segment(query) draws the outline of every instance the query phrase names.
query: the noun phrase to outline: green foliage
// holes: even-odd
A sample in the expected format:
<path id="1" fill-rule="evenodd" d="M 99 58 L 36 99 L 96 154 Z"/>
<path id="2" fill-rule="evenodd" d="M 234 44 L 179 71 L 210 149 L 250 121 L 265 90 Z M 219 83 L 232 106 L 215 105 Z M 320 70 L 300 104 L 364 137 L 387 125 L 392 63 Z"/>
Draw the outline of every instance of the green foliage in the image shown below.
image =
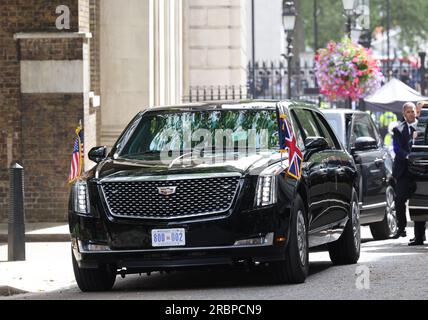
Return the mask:
<path id="1" fill-rule="evenodd" d="M 400 27 L 402 31 L 400 38 L 401 45 L 407 45 L 415 52 L 421 49 L 427 49 L 418 47 L 417 38 L 426 39 L 428 35 L 428 19 L 425 13 L 428 12 L 428 0 L 390 0 L 390 28 Z M 345 33 L 346 19 L 343 14 L 342 0 L 317 0 L 318 4 L 318 47 L 325 47 L 329 40 L 339 41 Z M 301 0 L 301 11 L 299 14 L 302 16 L 305 30 L 305 45 L 313 48 L 314 44 L 314 0 Z M 387 0 L 370 0 L 371 24 L 371 32 L 378 26 L 382 26 L 386 31 L 387 21 L 386 6 Z"/>

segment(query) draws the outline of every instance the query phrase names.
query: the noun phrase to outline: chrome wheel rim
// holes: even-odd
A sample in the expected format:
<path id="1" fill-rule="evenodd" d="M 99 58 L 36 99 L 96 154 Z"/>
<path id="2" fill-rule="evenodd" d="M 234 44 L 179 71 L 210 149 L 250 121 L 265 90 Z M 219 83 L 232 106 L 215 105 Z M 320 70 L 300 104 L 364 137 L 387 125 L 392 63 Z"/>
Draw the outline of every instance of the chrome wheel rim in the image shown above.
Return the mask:
<path id="1" fill-rule="evenodd" d="M 354 201 L 352 204 L 352 209 L 351 207 L 352 213 L 352 225 L 353 229 L 354 243 L 355 247 L 358 253 L 360 249 L 361 237 L 360 219 L 359 218 L 360 214 L 358 204 Z"/>
<path id="2" fill-rule="evenodd" d="M 388 187 L 387 191 L 386 192 L 386 203 L 387 201 L 386 210 L 386 214 L 387 222 L 390 233 L 390 237 L 391 237 L 395 236 L 398 231 L 398 226 L 396 214 L 394 195 L 394 192 L 392 187 Z"/>
<path id="3" fill-rule="evenodd" d="M 303 266 L 305 266 L 307 262 L 307 255 L 306 226 L 304 217 L 303 212 L 299 209 L 297 216 L 297 238 L 300 261 Z"/>

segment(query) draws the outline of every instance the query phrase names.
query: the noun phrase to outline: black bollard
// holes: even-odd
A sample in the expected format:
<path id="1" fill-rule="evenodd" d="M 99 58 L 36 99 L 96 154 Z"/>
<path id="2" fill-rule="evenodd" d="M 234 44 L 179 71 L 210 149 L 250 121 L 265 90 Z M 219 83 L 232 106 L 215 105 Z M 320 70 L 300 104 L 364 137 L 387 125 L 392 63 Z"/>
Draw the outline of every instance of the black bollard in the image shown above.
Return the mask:
<path id="1" fill-rule="evenodd" d="M 25 261 L 25 234 L 24 211 L 24 171 L 23 167 L 16 163 L 10 169 L 10 198 L 8 234 L 8 261 Z"/>

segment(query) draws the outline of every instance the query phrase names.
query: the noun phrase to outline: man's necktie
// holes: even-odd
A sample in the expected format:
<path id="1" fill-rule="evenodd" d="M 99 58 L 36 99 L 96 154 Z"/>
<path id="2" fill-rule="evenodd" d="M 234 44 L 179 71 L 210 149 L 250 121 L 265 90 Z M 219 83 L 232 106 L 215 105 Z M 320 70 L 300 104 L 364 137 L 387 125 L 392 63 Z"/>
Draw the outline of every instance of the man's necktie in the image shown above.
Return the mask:
<path id="1" fill-rule="evenodd" d="M 415 128 L 413 126 L 409 126 L 409 143 L 408 141 L 409 147 L 409 151 L 411 150 L 414 143 L 413 134 L 415 132 Z"/>

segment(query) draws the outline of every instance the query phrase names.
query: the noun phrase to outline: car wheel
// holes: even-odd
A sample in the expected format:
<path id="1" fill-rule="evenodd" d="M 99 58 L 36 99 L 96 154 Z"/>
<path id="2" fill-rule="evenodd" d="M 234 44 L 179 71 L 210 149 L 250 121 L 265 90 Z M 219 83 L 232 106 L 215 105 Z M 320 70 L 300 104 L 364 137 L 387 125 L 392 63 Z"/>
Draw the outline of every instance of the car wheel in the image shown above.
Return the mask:
<path id="1" fill-rule="evenodd" d="M 383 240 L 388 239 L 393 237 L 397 234 L 398 230 L 398 223 L 396 214 L 395 203 L 395 195 L 393 187 L 389 186 L 386 191 L 386 203 L 385 214 L 384 219 L 380 222 L 370 224 L 370 229 L 374 240 Z"/>
<path id="2" fill-rule="evenodd" d="M 360 212 L 358 202 L 358 198 L 356 192 L 354 188 L 351 202 L 349 215 L 349 219 L 341 236 L 338 240 L 328 245 L 329 252 L 331 260 L 334 264 L 342 265 L 343 264 L 353 264 L 358 262 L 360 254 L 361 242 Z"/>
<path id="3" fill-rule="evenodd" d="M 102 265 L 97 268 L 85 269 L 79 267 L 77 262 L 72 251 L 72 257 L 73 269 L 76 281 L 81 291 L 86 292 L 106 291 L 110 290 L 113 286 L 115 282 L 116 278 L 116 273 L 110 266 L 106 265 Z"/>
<path id="4" fill-rule="evenodd" d="M 282 261 L 277 261 L 272 264 L 274 278 L 277 283 L 303 283 L 307 276 L 309 268 L 309 253 L 306 211 L 300 196 L 297 196 L 294 202 L 291 217 L 290 225 L 289 240 L 285 250 L 286 250 L 286 259 Z"/>

